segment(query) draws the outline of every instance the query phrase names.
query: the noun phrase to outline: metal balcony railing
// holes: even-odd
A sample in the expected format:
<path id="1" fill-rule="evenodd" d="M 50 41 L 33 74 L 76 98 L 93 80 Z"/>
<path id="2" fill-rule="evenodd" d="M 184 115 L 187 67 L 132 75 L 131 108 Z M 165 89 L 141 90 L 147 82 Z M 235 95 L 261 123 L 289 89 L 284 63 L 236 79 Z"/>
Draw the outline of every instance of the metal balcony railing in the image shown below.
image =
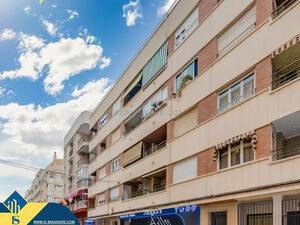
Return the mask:
<path id="1" fill-rule="evenodd" d="M 88 200 L 81 200 L 77 202 L 76 205 L 76 210 L 84 208 L 88 208 Z"/>
<path id="2" fill-rule="evenodd" d="M 300 144 L 298 143 L 294 143 L 296 144 L 289 145 L 285 147 L 278 149 L 272 151 L 272 160 L 274 161 L 283 159 L 291 157 L 298 155 L 300 155 Z"/>
<path id="3" fill-rule="evenodd" d="M 86 187 L 88 187 L 92 185 L 93 183 L 93 179 L 89 178 L 83 178 L 77 181 L 77 188 Z"/>
<path id="4" fill-rule="evenodd" d="M 295 79 L 299 77 L 300 75 L 300 59 L 299 59 L 295 61 L 283 68 L 278 71 L 275 72 L 272 76 L 272 88 L 273 90 Z"/>
<path id="5" fill-rule="evenodd" d="M 282 225 L 291 225 L 295 224 L 296 225 L 300 224 L 300 199 L 298 198 L 295 198 L 291 199 L 284 199 L 282 202 Z"/>
<path id="6" fill-rule="evenodd" d="M 72 148 L 69 152 L 69 156 L 70 158 L 73 154 L 73 150 Z"/>
<path id="7" fill-rule="evenodd" d="M 299 0 L 287 0 L 284 2 L 276 8 L 273 10 L 272 14 L 272 18 L 274 19 L 280 15 L 281 14 L 294 3 L 298 1 Z"/>
<path id="8" fill-rule="evenodd" d="M 152 147 L 149 149 L 143 152 L 143 158 L 150 155 L 155 152 L 165 147 L 166 145 L 166 140 L 158 144 L 153 147 Z"/>
<path id="9" fill-rule="evenodd" d="M 138 191 L 132 192 L 131 195 L 128 196 L 127 199 L 135 198 L 141 196 L 157 192 L 162 191 L 166 189 L 166 184 L 157 184 L 159 185 L 154 185 L 152 188 L 152 190 L 147 189 L 143 189 Z"/>
<path id="10" fill-rule="evenodd" d="M 82 136 L 78 141 L 78 146 L 82 145 L 84 142 L 89 142 L 90 140 L 91 139 L 87 136 Z"/>

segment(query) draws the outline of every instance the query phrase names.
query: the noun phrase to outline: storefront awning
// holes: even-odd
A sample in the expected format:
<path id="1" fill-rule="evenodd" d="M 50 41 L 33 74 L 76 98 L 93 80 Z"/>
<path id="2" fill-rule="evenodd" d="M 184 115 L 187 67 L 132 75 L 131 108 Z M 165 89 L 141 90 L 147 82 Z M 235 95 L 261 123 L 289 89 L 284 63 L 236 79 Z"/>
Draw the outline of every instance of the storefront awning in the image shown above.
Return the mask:
<path id="1" fill-rule="evenodd" d="M 272 57 L 273 58 L 278 55 L 282 53 L 282 52 L 286 50 L 290 47 L 294 45 L 300 41 L 300 34 L 298 34 L 298 35 L 289 41 L 284 44 L 279 48 L 274 51 L 273 50 Z"/>
<path id="2" fill-rule="evenodd" d="M 142 144 L 143 142 L 142 141 L 140 142 L 136 145 L 131 148 L 124 153 L 124 160 L 123 162 L 124 166 L 125 166 L 133 162 L 141 157 L 142 151 Z"/>

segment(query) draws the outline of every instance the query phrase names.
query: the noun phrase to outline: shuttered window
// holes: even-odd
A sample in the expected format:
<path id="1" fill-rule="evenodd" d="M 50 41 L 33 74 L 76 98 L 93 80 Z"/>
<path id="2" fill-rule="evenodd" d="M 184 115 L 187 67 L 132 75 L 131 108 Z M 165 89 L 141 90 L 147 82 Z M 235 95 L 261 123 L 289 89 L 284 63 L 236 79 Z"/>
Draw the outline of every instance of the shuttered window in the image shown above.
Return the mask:
<path id="1" fill-rule="evenodd" d="M 116 187 L 110 190 L 110 200 L 112 201 L 120 199 L 119 198 L 119 187 Z"/>
<path id="2" fill-rule="evenodd" d="M 119 141 L 119 139 L 121 135 L 121 131 L 120 126 L 119 128 L 115 130 L 112 134 L 112 144 L 114 144 L 118 139 Z"/>
<path id="3" fill-rule="evenodd" d="M 103 167 L 99 170 L 99 179 L 101 179 L 105 177 L 106 175 L 106 167 L 105 166 Z"/>
<path id="4" fill-rule="evenodd" d="M 196 177 L 197 177 L 197 157 L 193 157 L 179 162 L 174 165 L 173 172 L 173 179 L 174 183 L 176 183 L 192 179 Z"/>
<path id="5" fill-rule="evenodd" d="M 174 121 L 174 135 L 175 137 L 183 133 L 189 129 L 194 126 L 198 123 L 198 113 L 197 108 L 194 108 L 180 117 Z"/>
<path id="6" fill-rule="evenodd" d="M 254 29 L 256 21 L 256 10 L 255 6 L 249 10 L 236 22 L 225 32 L 218 38 L 218 54 L 219 56 L 223 54 L 228 50 L 237 42 L 247 35 L 250 31 Z"/>
<path id="7" fill-rule="evenodd" d="M 131 148 L 132 149 L 127 150 L 124 154 L 124 160 L 123 165 L 125 166 L 135 161 L 140 158 L 141 158 L 142 146 L 142 142 L 139 143 Z"/>
<path id="8" fill-rule="evenodd" d="M 198 6 L 193 12 L 185 21 L 177 31 L 176 30 L 175 37 L 175 48 L 177 48 L 192 32 L 198 25 Z"/>
<path id="9" fill-rule="evenodd" d="M 147 86 L 165 67 L 167 62 L 167 43 L 166 41 L 163 45 L 148 62 L 143 69 L 142 86 L 143 87 Z"/>
<path id="10" fill-rule="evenodd" d="M 99 194 L 98 197 L 98 204 L 100 205 L 105 203 L 105 193 L 101 193 L 103 194 Z"/>

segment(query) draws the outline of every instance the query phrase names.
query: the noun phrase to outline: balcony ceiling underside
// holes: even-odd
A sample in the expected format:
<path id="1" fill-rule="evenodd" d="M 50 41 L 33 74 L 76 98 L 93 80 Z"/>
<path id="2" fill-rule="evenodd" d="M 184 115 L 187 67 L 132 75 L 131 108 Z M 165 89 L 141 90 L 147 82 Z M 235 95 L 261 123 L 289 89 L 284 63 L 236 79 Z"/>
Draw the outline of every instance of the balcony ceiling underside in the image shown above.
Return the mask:
<path id="1" fill-rule="evenodd" d="M 296 112 L 282 118 L 273 122 L 273 127 L 274 127 L 276 132 L 281 132 L 284 136 L 287 139 L 300 135 L 300 111 L 296 111 Z"/>

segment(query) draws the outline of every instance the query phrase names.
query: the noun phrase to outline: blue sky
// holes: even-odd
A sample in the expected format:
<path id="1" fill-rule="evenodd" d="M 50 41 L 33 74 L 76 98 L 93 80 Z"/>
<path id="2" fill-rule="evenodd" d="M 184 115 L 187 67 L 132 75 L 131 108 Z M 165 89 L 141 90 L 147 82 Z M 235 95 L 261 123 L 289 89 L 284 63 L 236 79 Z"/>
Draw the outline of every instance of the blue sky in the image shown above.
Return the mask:
<path id="1" fill-rule="evenodd" d="M 41 5 L 38 0 L 6 0 L 0 2 L 0 158 L 39 167 L 44 167 L 50 163 L 55 150 L 61 158 L 63 154 L 63 137 L 79 113 L 84 110 L 92 110 L 119 76 L 169 8 L 175 0 L 63 0 L 44 0 Z M 35 173 L 16 168 L 0 165 L 0 201 L 14 189 L 18 189 L 23 194 L 30 186 Z"/>

